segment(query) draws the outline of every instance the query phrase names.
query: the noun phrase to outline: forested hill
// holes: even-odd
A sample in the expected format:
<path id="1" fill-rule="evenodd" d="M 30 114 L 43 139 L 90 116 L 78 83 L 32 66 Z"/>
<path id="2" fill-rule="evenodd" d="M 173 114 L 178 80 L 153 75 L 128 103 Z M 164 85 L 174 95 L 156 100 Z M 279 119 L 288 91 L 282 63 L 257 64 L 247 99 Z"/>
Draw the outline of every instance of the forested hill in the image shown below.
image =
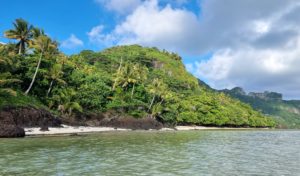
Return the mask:
<path id="1" fill-rule="evenodd" d="M 300 101 L 298 100 L 284 100 L 282 99 L 282 95 L 280 93 L 272 92 L 263 92 L 261 93 L 251 92 L 247 94 L 242 88 L 238 87 L 237 87 L 230 90 L 226 89 L 221 91 L 233 97 L 238 99 L 243 102 L 250 104 L 253 108 L 265 114 L 273 116 L 283 128 L 300 128 Z"/>
<path id="2" fill-rule="evenodd" d="M 38 28 L 27 29 L 29 34 L 25 40 L 17 35 L 18 30 L 26 30 L 23 23 L 22 29 L 13 29 L 6 32 L 5 36 L 16 40 L 17 42 L 0 46 L 0 55 L 1 87 L 0 106 L 4 107 L 8 105 L 23 106 L 36 106 L 48 109 L 57 114 L 62 118 L 68 118 L 79 114 L 98 113 L 112 111 L 134 118 L 152 117 L 166 124 L 191 124 L 215 126 L 243 126 L 258 127 L 275 126 L 274 121 L 253 110 L 250 106 L 231 98 L 223 93 L 209 91 L 207 87 L 199 85 L 198 80 L 186 71 L 179 55 L 155 48 L 147 48 L 136 45 L 126 46 L 118 46 L 106 49 L 100 52 L 95 52 L 86 50 L 76 55 L 66 56 L 58 50 L 58 44 Z M 15 27 L 19 25 L 17 21 Z"/>

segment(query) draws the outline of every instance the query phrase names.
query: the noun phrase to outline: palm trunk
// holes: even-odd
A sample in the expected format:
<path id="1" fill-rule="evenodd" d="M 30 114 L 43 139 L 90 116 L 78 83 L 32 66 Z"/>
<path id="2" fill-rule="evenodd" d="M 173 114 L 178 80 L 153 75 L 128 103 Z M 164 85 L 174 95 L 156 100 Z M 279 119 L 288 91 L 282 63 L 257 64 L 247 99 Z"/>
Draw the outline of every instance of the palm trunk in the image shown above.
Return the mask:
<path id="1" fill-rule="evenodd" d="M 121 59 L 119 67 L 117 71 L 118 75 L 120 73 L 122 65 L 123 60 L 121 56 Z M 116 85 L 118 77 L 116 77 L 114 81 L 114 83 L 112 89 L 113 90 L 115 90 Z"/>
<path id="2" fill-rule="evenodd" d="M 28 94 L 30 91 L 35 81 L 36 77 L 37 74 L 40 66 L 43 54 L 43 50 L 40 55 L 40 56 L 37 67 L 36 68 L 34 75 L 30 84 L 28 88 L 25 93 L 25 95 L 29 95 Z"/>
<path id="3" fill-rule="evenodd" d="M 20 42 L 18 54 L 21 55 L 22 51 L 22 46 L 21 42 Z"/>
<path id="4" fill-rule="evenodd" d="M 133 84 L 133 87 L 131 93 L 131 100 L 133 97 L 135 86 L 135 84 Z"/>
<path id="5" fill-rule="evenodd" d="M 46 97 L 48 97 L 52 89 L 52 85 L 53 85 L 54 80 L 53 78 L 50 84 L 49 88 L 47 92 Z"/>
<path id="6" fill-rule="evenodd" d="M 160 105 L 163 103 L 164 99 L 162 99 L 159 104 Z"/>
<path id="7" fill-rule="evenodd" d="M 148 109 L 148 111 L 149 113 L 153 105 L 155 98 L 155 94 L 152 99 L 151 103 Z"/>

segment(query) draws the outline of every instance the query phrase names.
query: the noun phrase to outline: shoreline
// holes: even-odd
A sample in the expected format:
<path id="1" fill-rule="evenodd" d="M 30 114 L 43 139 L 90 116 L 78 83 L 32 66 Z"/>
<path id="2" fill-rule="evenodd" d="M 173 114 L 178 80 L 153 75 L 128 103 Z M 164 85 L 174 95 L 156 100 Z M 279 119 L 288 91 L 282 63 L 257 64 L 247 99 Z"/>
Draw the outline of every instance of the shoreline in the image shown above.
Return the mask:
<path id="1" fill-rule="evenodd" d="M 141 131 L 155 131 L 159 132 L 170 131 L 183 131 L 204 130 L 267 130 L 271 128 L 244 128 L 222 127 L 217 127 L 195 126 L 177 126 L 173 128 L 164 128 L 157 130 L 158 129 L 140 130 L 136 130 L 123 128 L 105 127 L 99 127 L 77 126 L 72 126 L 62 125 L 62 127 L 49 127 L 49 131 L 40 131 L 40 128 L 37 127 L 33 128 L 24 128 L 26 137 L 32 137 L 37 136 L 35 137 L 44 136 L 73 136 L 84 134 L 92 134 L 104 132 L 120 132 Z"/>

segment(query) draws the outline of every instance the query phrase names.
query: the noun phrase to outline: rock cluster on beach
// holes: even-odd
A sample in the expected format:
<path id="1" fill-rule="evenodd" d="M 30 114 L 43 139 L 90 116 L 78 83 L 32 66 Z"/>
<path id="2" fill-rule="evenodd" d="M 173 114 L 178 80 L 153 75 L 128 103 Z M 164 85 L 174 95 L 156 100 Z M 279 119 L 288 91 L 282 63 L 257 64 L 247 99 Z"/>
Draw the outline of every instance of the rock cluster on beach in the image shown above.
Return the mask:
<path id="1" fill-rule="evenodd" d="M 38 128 L 42 132 L 48 131 L 50 127 L 62 127 L 62 123 L 70 126 L 95 127 L 103 127 L 103 129 L 96 129 L 96 131 L 105 131 L 111 128 L 121 129 L 136 130 L 162 129 L 164 126 L 163 124 L 155 119 L 150 117 L 140 118 L 135 118 L 131 117 L 112 111 L 107 112 L 103 113 L 93 114 L 83 114 L 67 118 L 59 118 L 55 116 L 48 111 L 44 109 L 39 109 L 31 107 L 16 107 L 8 106 L 0 109 L 0 137 L 24 137 L 25 135 L 24 128 L 30 128 L 34 129 Z M 68 131 L 71 129 L 65 129 Z M 94 131 L 89 129 L 88 131 Z"/>
<path id="2" fill-rule="evenodd" d="M 7 106 L 9 107 L 4 107 L 0 112 L 0 137 L 24 137 L 25 133 L 24 128 L 27 127 L 39 127 L 42 129 L 48 129 L 48 127 L 60 127 L 61 125 L 61 121 L 49 112 L 43 109 L 39 109 L 31 107 L 13 107 Z"/>

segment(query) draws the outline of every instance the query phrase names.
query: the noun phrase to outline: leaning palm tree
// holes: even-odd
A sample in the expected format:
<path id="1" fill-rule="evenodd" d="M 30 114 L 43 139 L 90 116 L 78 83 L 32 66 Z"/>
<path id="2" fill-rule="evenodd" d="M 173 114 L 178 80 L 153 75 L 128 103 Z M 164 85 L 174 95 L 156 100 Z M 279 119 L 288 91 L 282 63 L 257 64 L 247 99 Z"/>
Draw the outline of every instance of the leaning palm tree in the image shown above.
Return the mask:
<path id="1" fill-rule="evenodd" d="M 35 51 L 36 52 L 40 54 L 40 55 L 36 69 L 31 82 L 28 88 L 25 92 L 25 95 L 27 95 L 30 91 L 35 81 L 36 77 L 37 74 L 40 67 L 41 61 L 43 56 L 47 55 L 52 54 L 53 51 L 57 50 L 57 43 L 52 41 L 50 38 L 44 35 L 41 35 L 35 39 L 30 43 L 30 47 L 34 49 Z"/>
<path id="2" fill-rule="evenodd" d="M 5 32 L 5 37 L 9 38 L 10 39 L 14 39 L 19 41 L 17 44 L 18 50 L 18 54 L 21 54 L 25 52 L 26 45 L 28 45 L 32 37 L 32 30 L 33 26 L 28 24 L 26 21 L 20 18 L 21 19 L 16 19 L 14 23 L 13 22 L 14 28 L 15 29 L 11 29 Z"/>

